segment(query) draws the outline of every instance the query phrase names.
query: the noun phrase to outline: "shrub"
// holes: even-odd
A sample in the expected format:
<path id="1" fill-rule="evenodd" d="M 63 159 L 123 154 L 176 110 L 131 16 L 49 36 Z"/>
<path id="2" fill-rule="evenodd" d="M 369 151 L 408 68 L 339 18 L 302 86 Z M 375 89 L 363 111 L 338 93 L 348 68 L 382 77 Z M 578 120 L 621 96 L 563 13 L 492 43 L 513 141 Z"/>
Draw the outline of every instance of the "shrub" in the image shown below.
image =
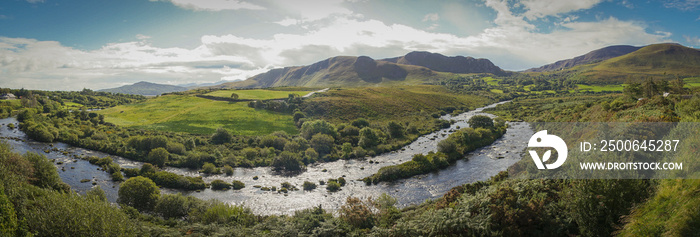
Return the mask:
<path id="1" fill-rule="evenodd" d="M 223 168 L 223 172 L 228 176 L 229 176 L 233 175 L 234 171 L 234 170 L 231 166 L 227 165 L 226 164 Z"/>
<path id="2" fill-rule="evenodd" d="M 336 192 L 340 190 L 341 185 L 338 183 L 334 181 L 329 181 L 327 184 L 327 185 L 326 189 L 331 192 Z"/>
<path id="3" fill-rule="evenodd" d="M 483 115 L 475 115 L 469 119 L 468 123 L 470 127 L 475 129 L 478 128 L 490 128 L 494 127 L 494 125 L 493 121 L 490 117 Z"/>
<path id="4" fill-rule="evenodd" d="M 212 135 L 211 140 L 213 144 L 220 144 L 229 143 L 232 141 L 233 137 L 229 132 L 229 131 L 221 127 L 219 128 L 217 128 L 216 132 Z"/>
<path id="5" fill-rule="evenodd" d="M 315 134 L 317 135 L 313 135 L 312 139 L 310 141 L 310 146 L 321 155 L 329 154 L 332 152 L 334 143 L 334 139 L 332 136 L 324 134 Z"/>
<path id="6" fill-rule="evenodd" d="M 360 136 L 359 145 L 364 148 L 370 148 L 376 146 L 380 141 L 379 137 L 377 133 L 374 129 L 367 127 L 360 129 Z"/>
<path id="7" fill-rule="evenodd" d="M 318 186 L 315 183 L 307 181 L 306 180 L 303 184 L 303 188 L 305 191 L 309 191 L 314 189 Z"/>
<path id="8" fill-rule="evenodd" d="M 319 134 L 324 134 L 328 135 L 332 137 L 337 137 L 337 132 L 335 127 L 331 124 L 323 120 L 315 120 L 313 121 L 306 121 L 302 126 L 300 130 L 300 134 L 306 139 L 311 139 L 314 135 Z"/>
<path id="9" fill-rule="evenodd" d="M 169 152 L 164 148 L 160 147 L 154 149 L 149 152 L 148 157 L 148 162 L 153 164 L 159 167 L 164 167 L 166 162 L 167 162 L 169 156 Z"/>
<path id="10" fill-rule="evenodd" d="M 238 180 L 234 180 L 232 183 L 232 188 L 235 190 L 239 190 L 245 188 L 245 184 L 242 182 Z"/>
<path id="11" fill-rule="evenodd" d="M 218 179 L 211 182 L 211 188 L 214 190 L 218 190 L 229 189 L 231 186 L 232 185 L 222 180 L 220 180 Z"/>
<path id="12" fill-rule="evenodd" d="M 154 212 L 165 219 L 176 218 L 181 218 L 187 216 L 190 210 L 196 201 L 192 198 L 183 196 L 179 194 L 167 194 L 162 196 L 158 201 L 154 209 Z"/>
<path id="13" fill-rule="evenodd" d="M 284 151 L 286 152 L 279 153 L 281 154 L 274 159 L 272 166 L 277 170 L 283 170 L 293 172 L 301 171 L 304 167 L 304 166 L 301 160 L 299 159 L 298 154 Z"/>
<path id="14" fill-rule="evenodd" d="M 208 163 L 204 163 L 204 165 L 202 167 L 201 172 L 205 173 L 206 174 L 213 174 L 218 173 L 218 171 L 215 165 L 207 162 Z"/>
<path id="15" fill-rule="evenodd" d="M 121 184 L 118 193 L 118 203 L 131 206 L 142 212 L 147 211 L 152 211 L 160 195 L 160 190 L 152 180 L 148 178 L 139 176 L 139 177 L 130 178 Z"/>

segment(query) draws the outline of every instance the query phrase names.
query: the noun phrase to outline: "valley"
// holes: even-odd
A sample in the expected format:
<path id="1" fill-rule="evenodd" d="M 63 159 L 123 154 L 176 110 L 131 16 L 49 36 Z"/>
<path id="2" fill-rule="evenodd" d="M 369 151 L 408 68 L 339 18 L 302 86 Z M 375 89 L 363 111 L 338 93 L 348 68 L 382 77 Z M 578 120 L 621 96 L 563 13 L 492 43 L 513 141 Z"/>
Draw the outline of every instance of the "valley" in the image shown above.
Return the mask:
<path id="1" fill-rule="evenodd" d="M 554 233 L 558 235 L 597 235 L 671 232 L 681 236 L 692 231 L 699 216 L 687 212 L 698 199 L 687 193 L 668 197 L 680 187 L 694 191 L 699 186 L 692 180 L 581 180 L 537 179 L 522 171 L 533 164 L 524 153 L 529 136 L 542 128 L 539 122 L 698 122 L 700 62 L 694 59 L 698 50 L 674 44 L 659 44 L 642 47 L 615 47 L 601 49 L 582 56 L 523 72 L 503 71 L 486 59 L 415 52 L 400 57 L 377 60 L 366 57 L 336 56 L 311 65 L 274 69 L 243 81 L 163 93 L 150 97 L 88 90 L 72 92 L 2 89 L 20 96 L 21 100 L 0 102 L 1 125 L 0 170 L 4 172 L 1 197 L 12 201 L 13 216 L 22 215 L 31 228 L 49 231 L 56 227 L 41 227 L 46 214 L 37 206 L 67 202 L 81 203 L 103 213 L 97 217 L 74 215 L 84 219 L 118 220 L 130 226 L 112 225 L 134 234 L 230 233 L 258 235 L 271 230 L 286 232 L 342 231 L 346 234 L 447 235 L 470 229 L 470 235 L 519 235 L 525 233 Z M 134 190 L 154 190 L 152 202 L 125 201 Z M 681 127 L 670 131 L 692 141 L 683 147 L 692 151 L 698 140 Z M 694 166 L 692 153 L 686 152 L 680 158 Z M 54 205 L 65 212 L 75 211 L 70 205 Z M 653 218 L 660 212 L 672 213 L 664 218 Z M 317 221 L 311 226 L 302 225 L 311 218 Z M 672 230 L 667 226 L 670 222 L 680 223 Z M 673 201 L 691 204 L 668 205 Z"/>

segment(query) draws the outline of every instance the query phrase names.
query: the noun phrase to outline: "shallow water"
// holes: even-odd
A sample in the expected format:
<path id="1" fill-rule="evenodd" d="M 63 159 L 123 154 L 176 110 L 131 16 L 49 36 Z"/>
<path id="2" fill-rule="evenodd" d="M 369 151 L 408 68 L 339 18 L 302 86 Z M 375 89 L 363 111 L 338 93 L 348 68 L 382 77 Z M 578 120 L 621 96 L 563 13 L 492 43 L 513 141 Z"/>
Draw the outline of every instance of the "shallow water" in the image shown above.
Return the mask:
<path id="1" fill-rule="evenodd" d="M 506 134 L 492 145 L 479 149 L 467 155 L 466 159 L 460 160 L 443 170 L 398 181 L 369 186 L 358 180 L 376 173 L 382 167 L 401 163 L 411 160 L 414 154 L 436 151 L 437 143 L 445 138 L 459 127 L 468 127 L 466 121 L 474 115 L 495 116 L 481 112 L 486 108 L 494 107 L 498 104 L 494 104 L 455 116 L 445 115 L 443 119 L 451 119 L 457 121 L 449 128 L 425 135 L 398 151 L 383 154 L 362 160 L 344 160 L 310 165 L 305 172 L 295 176 L 286 176 L 278 175 L 269 168 L 236 168 L 232 176 L 219 175 L 203 176 L 206 183 L 218 178 L 228 182 L 239 180 L 245 183 L 246 187 L 240 190 L 216 191 L 208 189 L 199 192 L 162 189 L 164 193 L 181 193 L 203 199 L 215 199 L 234 204 L 243 204 L 251 208 L 256 214 L 292 214 L 296 211 L 321 205 L 328 210 L 338 210 L 348 196 L 365 197 L 376 197 L 385 192 L 396 198 L 400 207 L 418 203 L 441 196 L 453 187 L 463 184 L 487 179 L 520 160 L 520 152 L 526 147 L 528 138 L 534 133 L 526 122 L 510 123 Z M 15 151 L 22 153 L 29 151 L 44 154 L 50 159 L 63 162 L 63 164 L 56 164 L 62 179 L 77 191 L 83 192 L 93 187 L 93 181 L 104 189 L 110 201 L 116 201 L 118 184 L 111 181 L 108 174 L 86 161 L 72 158 L 72 154 L 103 157 L 107 154 L 74 147 L 61 143 L 52 143 L 60 152 L 44 153 L 45 149 L 52 149 L 49 144 L 28 140 L 26 135 L 17 129 L 11 130 L 5 124 L 18 122 L 14 118 L 0 119 L 0 136 L 10 144 Z M 338 192 L 330 193 L 325 190 L 325 185 L 311 191 L 291 191 L 286 194 L 260 190 L 256 185 L 280 188 L 282 182 L 288 182 L 301 189 L 304 181 L 316 182 L 344 176 L 348 183 Z M 110 156 L 123 167 L 140 167 L 141 163 L 118 157 Z M 199 176 L 196 170 L 183 169 L 168 167 L 167 171 L 189 176 Z M 90 183 L 80 183 L 80 179 L 91 179 Z M 70 153 L 67 157 L 60 151 L 66 151 Z M 259 180 L 253 180 L 253 176 L 258 176 Z"/>

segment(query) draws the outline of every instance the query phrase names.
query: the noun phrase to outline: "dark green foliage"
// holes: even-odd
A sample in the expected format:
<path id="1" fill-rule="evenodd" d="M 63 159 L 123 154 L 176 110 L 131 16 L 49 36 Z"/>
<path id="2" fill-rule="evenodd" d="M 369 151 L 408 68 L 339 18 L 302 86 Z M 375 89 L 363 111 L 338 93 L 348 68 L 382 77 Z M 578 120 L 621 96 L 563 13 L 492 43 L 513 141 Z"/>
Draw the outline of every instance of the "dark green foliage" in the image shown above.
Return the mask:
<path id="1" fill-rule="evenodd" d="M 364 118 L 358 118 L 352 122 L 352 126 L 356 127 L 362 129 L 360 128 L 368 127 L 370 125 L 368 120 Z"/>
<path id="2" fill-rule="evenodd" d="M 166 194 L 161 197 L 158 201 L 154 209 L 154 213 L 166 219 L 174 218 L 178 219 L 187 216 L 190 211 L 196 203 L 200 201 L 192 197 L 186 197 L 179 194 Z"/>
<path id="3" fill-rule="evenodd" d="M 490 128 L 494 127 L 494 125 L 493 121 L 490 117 L 483 115 L 475 115 L 469 119 L 468 123 L 470 127 L 475 129 L 478 128 Z"/>
<path id="4" fill-rule="evenodd" d="M 588 236 L 597 236 L 608 235 L 617 229 L 620 225 L 620 216 L 625 215 L 629 213 L 634 204 L 638 203 L 646 199 L 649 194 L 649 181 L 645 180 L 573 180 L 565 191 L 566 200 L 565 205 L 573 220 L 577 223 L 582 234 Z"/>
<path id="5" fill-rule="evenodd" d="M 300 158 L 298 154 L 284 151 L 273 161 L 272 166 L 277 170 L 282 170 L 290 172 L 296 172 L 300 171 L 304 169 L 304 165 Z"/>
<path id="6" fill-rule="evenodd" d="M 48 160 L 45 156 L 39 154 L 33 153 L 25 153 L 25 158 L 30 161 L 33 167 L 33 173 L 31 181 L 32 184 L 42 188 L 49 188 L 54 190 L 67 192 L 70 188 L 63 182 L 58 174 L 57 170 L 54 166 L 52 162 Z"/>
<path id="7" fill-rule="evenodd" d="M 303 124 L 301 128 L 300 133 L 305 139 L 312 139 L 313 136 L 317 134 L 324 134 L 328 135 L 332 137 L 337 137 L 337 132 L 335 126 L 323 120 L 315 120 L 311 121 L 308 121 Z"/>
<path id="8" fill-rule="evenodd" d="M 216 132 L 212 135 L 211 140 L 213 144 L 222 144 L 229 143 L 232 141 L 233 137 L 229 131 L 223 128 L 217 128 Z"/>
<path id="9" fill-rule="evenodd" d="M 103 189 L 98 185 L 99 186 L 95 186 L 91 189 L 86 192 L 86 196 L 91 198 L 95 200 L 106 202 L 107 200 L 106 194 L 105 193 Z"/>
<path id="10" fill-rule="evenodd" d="M 316 151 L 321 155 L 330 154 L 332 151 L 335 139 L 332 136 L 324 134 L 315 134 L 311 139 L 308 144 Z"/>
<path id="11" fill-rule="evenodd" d="M 14 235 L 17 231 L 18 227 L 18 222 L 16 214 L 13 205 L 5 194 L 3 184 L 0 184 L 0 236 L 10 236 Z"/>
<path id="12" fill-rule="evenodd" d="M 61 193 L 53 191 L 42 191 L 40 195 L 34 198 L 23 214 L 29 228 L 40 236 L 136 236 L 136 229 L 133 221 L 125 214 L 107 202 L 89 197 L 82 197 L 73 193 Z"/>
<path id="13" fill-rule="evenodd" d="M 341 186 L 340 184 L 335 181 L 329 181 L 327 184 L 327 185 L 326 189 L 331 192 L 335 192 L 340 190 Z"/>
<path id="14" fill-rule="evenodd" d="M 232 185 L 222 180 L 220 180 L 218 179 L 211 182 L 211 188 L 214 190 L 220 190 L 229 189 L 231 186 Z"/>
<path id="15" fill-rule="evenodd" d="M 360 135 L 359 145 L 364 148 L 371 148 L 379 144 L 380 140 L 379 136 L 375 130 L 366 126 L 359 131 Z"/>
<path id="16" fill-rule="evenodd" d="M 234 170 L 231 166 L 227 165 L 226 164 L 223 168 L 223 172 L 228 176 L 229 176 L 233 175 L 234 171 Z"/>
<path id="17" fill-rule="evenodd" d="M 142 212 L 148 212 L 153 210 L 160 196 L 160 190 L 151 179 L 143 177 L 134 177 L 127 180 L 121 184 L 118 193 L 118 203 L 131 206 Z"/>
<path id="18" fill-rule="evenodd" d="M 206 174 L 214 174 L 219 173 L 219 172 L 215 165 L 211 163 L 204 163 L 201 170 L 200 171 Z"/>
<path id="19" fill-rule="evenodd" d="M 245 184 L 242 182 L 238 180 L 233 180 L 232 184 L 232 188 L 235 190 L 239 190 L 245 188 Z"/>
<path id="20" fill-rule="evenodd" d="M 387 126 L 387 127 L 392 138 L 400 138 L 404 136 L 405 128 L 400 124 L 394 121 L 390 121 Z"/>
<path id="21" fill-rule="evenodd" d="M 313 182 L 305 181 L 303 184 L 303 190 L 308 191 L 315 189 L 316 189 L 317 185 Z"/>

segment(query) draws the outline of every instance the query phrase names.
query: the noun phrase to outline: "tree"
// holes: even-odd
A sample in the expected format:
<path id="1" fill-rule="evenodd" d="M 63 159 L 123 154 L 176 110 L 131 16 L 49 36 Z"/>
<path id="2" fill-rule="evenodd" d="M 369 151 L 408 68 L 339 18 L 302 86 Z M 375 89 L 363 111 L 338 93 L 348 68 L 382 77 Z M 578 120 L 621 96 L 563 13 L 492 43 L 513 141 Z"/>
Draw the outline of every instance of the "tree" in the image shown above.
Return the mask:
<path id="1" fill-rule="evenodd" d="M 239 99 L 239 95 L 235 93 L 232 93 L 231 96 L 231 98 L 235 100 Z"/>
<path id="2" fill-rule="evenodd" d="M 483 115 L 476 115 L 469 119 L 468 123 L 470 127 L 475 129 L 478 128 L 490 128 L 494 127 L 494 125 L 493 121 L 490 117 Z"/>
<path id="3" fill-rule="evenodd" d="M 279 156 L 275 158 L 272 165 L 275 169 L 280 170 L 290 171 L 294 172 L 302 170 L 304 168 L 304 164 L 301 161 L 298 156 L 298 154 L 285 151 L 279 154 Z"/>
<path id="4" fill-rule="evenodd" d="M 138 176 L 130 178 L 121 184 L 118 193 L 118 203 L 131 206 L 142 212 L 148 211 L 152 211 L 160 197 L 160 190 L 153 181 L 145 177 Z"/>
<path id="5" fill-rule="evenodd" d="M 32 184 L 42 188 L 46 188 L 53 189 L 59 191 L 67 191 L 71 188 L 65 186 L 59 175 L 57 170 L 51 161 L 50 161 L 44 156 L 39 154 L 33 153 L 27 153 L 23 156 L 32 163 L 34 172 L 32 176 L 34 177 L 31 181 Z"/>
<path id="6" fill-rule="evenodd" d="M 159 215 L 165 219 L 176 218 L 181 218 L 187 215 L 192 207 L 193 201 L 189 200 L 190 198 L 183 196 L 179 193 L 177 194 L 167 194 L 162 196 L 158 201 L 155 207 L 154 212 Z"/>
<path id="7" fill-rule="evenodd" d="M 400 124 L 394 121 L 390 121 L 388 124 L 388 129 L 390 134 L 392 138 L 400 138 L 404 136 L 404 127 Z"/>
<path id="8" fill-rule="evenodd" d="M 302 125 L 300 133 L 306 139 L 311 139 L 313 135 L 320 133 L 323 134 L 329 135 L 333 137 L 337 137 L 337 131 L 335 127 L 331 124 L 323 120 L 316 120 L 312 121 L 307 121 Z"/>
<path id="9" fill-rule="evenodd" d="M 169 152 L 164 148 L 161 147 L 154 149 L 149 152 L 148 157 L 149 162 L 159 167 L 164 167 L 166 162 L 167 162 L 169 156 Z"/>
<path id="10" fill-rule="evenodd" d="M 376 146 L 379 142 L 379 137 L 373 128 L 365 127 L 360 130 L 360 136 L 359 145 L 363 147 L 364 148 L 370 148 Z"/>
<path id="11" fill-rule="evenodd" d="M 229 131 L 221 127 L 219 128 L 217 128 L 216 132 L 212 135 L 211 140 L 213 144 L 219 144 L 230 143 L 233 137 L 229 132 Z"/>
<path id="12" fill-rule="evenodd" d="M 315 134 L 310 141 L 310 146 L 315 150 L 322 155 L 329 154 L 333 151 L 334 138 L 329 135 L 323 134 Z"/>

